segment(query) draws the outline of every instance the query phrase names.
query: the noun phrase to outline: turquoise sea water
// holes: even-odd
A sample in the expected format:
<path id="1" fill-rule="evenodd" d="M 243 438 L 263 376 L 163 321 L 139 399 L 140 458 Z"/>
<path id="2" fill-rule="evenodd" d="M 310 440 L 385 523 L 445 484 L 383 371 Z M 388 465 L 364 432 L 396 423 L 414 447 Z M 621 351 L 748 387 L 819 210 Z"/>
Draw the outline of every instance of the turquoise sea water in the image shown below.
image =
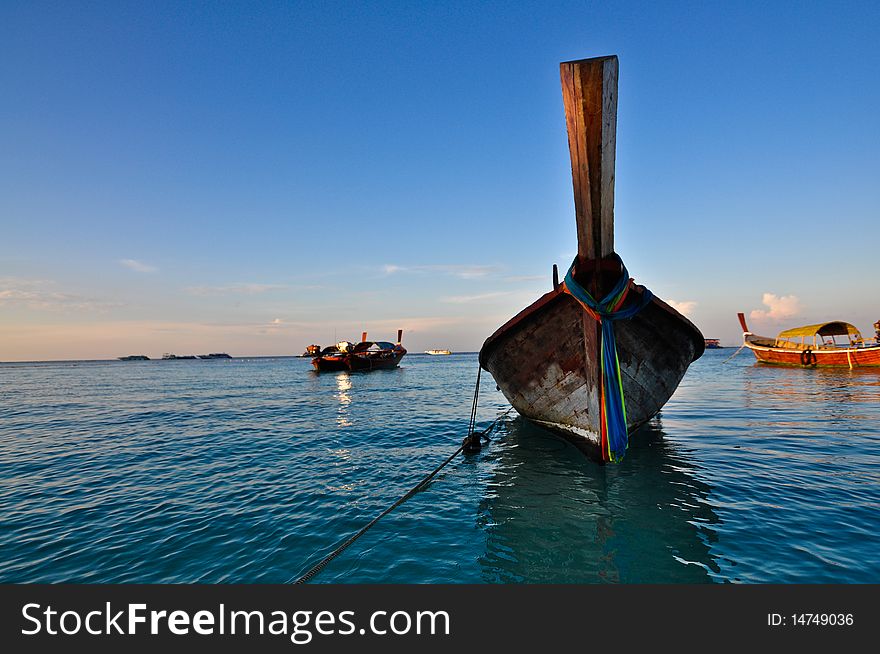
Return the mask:
<path id="1" fill-rule="evenodd" d="M 476 354 L 439 357 L 408 355 L 397 370 L 362 373 L 313 373 L 306 358 L 238 359 L 227 361 L 77 362 L 0 365 L 0 582 L 290 582 L 404 493 L 457 448 L 466 430 L 477 369 Z M 692 366 L 679 389 L 652 425 L 636 435 L 622 465 L 597 466 L 565 442 L 510 414 L 481 455 L 456 459 L 424 490 L 378 524 L 315 578 L 314 582 L 502 582 L 757 582 L 860 583 L 880 580 L 880 370 L 805 370 L 757 366 L 747 351 L 723 365 L 734 349 L 710 350 Z M 509 406 L 485 373 L 478 417 L 484 426 Z"/>

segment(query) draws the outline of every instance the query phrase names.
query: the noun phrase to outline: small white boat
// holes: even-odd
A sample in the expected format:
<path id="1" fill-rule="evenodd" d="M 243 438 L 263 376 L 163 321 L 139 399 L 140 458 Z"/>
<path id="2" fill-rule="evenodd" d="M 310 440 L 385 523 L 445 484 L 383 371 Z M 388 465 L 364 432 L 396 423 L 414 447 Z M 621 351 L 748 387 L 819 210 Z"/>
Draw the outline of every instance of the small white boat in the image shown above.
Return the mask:
<path id="1" fill-rule="evenodd" d="M 432 355 L 449 355 L 453 353 L 447 349 L 440 350 L 442 349 L 433 349 L 429 350 L 425 350 L 425 354 Z"/>

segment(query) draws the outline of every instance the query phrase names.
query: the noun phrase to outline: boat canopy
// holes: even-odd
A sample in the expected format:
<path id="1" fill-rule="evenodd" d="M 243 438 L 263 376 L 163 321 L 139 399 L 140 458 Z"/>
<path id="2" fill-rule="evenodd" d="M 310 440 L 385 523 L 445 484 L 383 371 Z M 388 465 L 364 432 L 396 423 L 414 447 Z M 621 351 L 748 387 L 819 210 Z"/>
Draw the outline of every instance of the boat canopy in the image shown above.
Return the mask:
<path id="1" fill-rule="evenodd" d="M 825 336 L 852 335 L 860 338 L 861 334 L 856 327 L 846 322 L 836 321 L 805 326 L 791 329 L 780 332 L 777 338 L 782 339 L 788 339 L 797 337 Z"/>
<path id="2" fill-rule="evenodd" d="M 354 352 L 377 351 L 394 349 L 395 347 L 394 343 L 379 341 L 374 342 L 372 341 L 364 341 L 355 345 L 352 350 Z"/>

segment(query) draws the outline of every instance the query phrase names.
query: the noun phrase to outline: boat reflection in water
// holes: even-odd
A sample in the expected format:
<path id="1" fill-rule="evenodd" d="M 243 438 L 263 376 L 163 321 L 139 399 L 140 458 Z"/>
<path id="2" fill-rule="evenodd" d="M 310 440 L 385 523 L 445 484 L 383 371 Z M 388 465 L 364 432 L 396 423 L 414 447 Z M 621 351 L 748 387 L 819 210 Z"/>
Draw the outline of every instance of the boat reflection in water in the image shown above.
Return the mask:
<path id="1" fill-rule="evenodd" d="M 792 510 L 796 499 L 784 495 L 798 490 L 809 495 L 809 502 L 818 504 L 826 511 L 841 511 L 841 520 L 850 523 L 855 506 L 867 511 L 876 506 L 876 493 L 847 493 L 838 477 L 861 478 L 867 474 L 861 456 L 874 452 L 877 430 L 877 407 L 880 400 L 880 368 L 833 368 L 799 369 L 763 365 L 756 363 L 744 369 L 742 424 L 742 448 L 755 463 L 751 467 L 748 481 L 786 509 L 777 511 L 775 517 Z M 778 469 L 786 469 L 786 483 L 781 485 L 774 475 Z"/>
<path id="2" fill-rule="evenodd" d="M 520 417 L 507 423 L 483 456 L 494 457 L 493 473 L 478 515 L 479 528 L 487 533 L 486 552 L 479 560 L 485 582 L 572 583 L 616 582 L 627 583 L 710 583 L 719 570 L 710 549 L 716 535 L 712 526 L 720 522 L 707 500 L 711 487 L 696 479 L 694 467 L 677 447 L 664 438 L 658 417 L 635 433 L 623 464 L 603 467 L 587 461 L 574 446 L 555 438 Z"/>
<path id="3" fill-rule="evenodd" d="M 793 369 L 760 365 L 756 362 L 745 370 L 743 406 L 763 410 L 763 424 L 774 424 L 773 415 L 768 415 L 767 410 L 781 406 L 785 407 L 785 415 L 780 424 L 791 424 L 791 416 L 810 421 L 819 421 L 828 416 L 846 415 L 848 419 L 859 420 L 864 416 L 853 408 L 864 403 L 873 404 L 877 402 L 880 385 L 880 367 L 848 368 Z"/>

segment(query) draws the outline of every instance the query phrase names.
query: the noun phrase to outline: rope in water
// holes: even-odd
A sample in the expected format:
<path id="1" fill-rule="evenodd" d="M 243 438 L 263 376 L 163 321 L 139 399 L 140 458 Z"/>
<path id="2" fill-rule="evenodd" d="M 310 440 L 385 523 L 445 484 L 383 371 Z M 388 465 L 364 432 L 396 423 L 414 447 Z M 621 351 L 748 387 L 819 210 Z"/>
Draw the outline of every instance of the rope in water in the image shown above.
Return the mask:
<path id="1" fill-rule="evenodd" d="M 420 490 L 463 450 L 463 443 L 458 449 L 433 471 L 393 504 L 353 535 L 347 539 L 322 560 L 294 582 L 296 584 L 306 583 L 322 570 L 328 564 L 365 533 L 381 519 L 414 495 Z"/>
<path id="2" fill-rule="evenodd" d="M 564 291 L 576 299 L 588 315 L 601 324 L 600 362 L 600 440 L 603 461 L 620 462 L 625 454 L 628 440 L 626 413 L 622 379 L 615 337 L 614 322 L 633 317 L 651 302 L 653 295 L 648 289 L 641 287 L 641 298 L 627 307 L 623 307 L 630 289 L 635 286 L 619 256 L 613 253 L 621 268 L 621 275 L 614 287 L 605 297 L 598 301 L 574 279 L 574 263 L 570 267 L 562 285 Z"/>
<path id="3" fill-rule="evenodd" d="M 480 390 L 480 380 L 482 367 L 478 364 L 478 373 L 476 382 L 474 396 L 467 435 L 470 437 L 474 432 L 479 394 Z"/>
<path id="4" fill-rule="evenodd" d="M 745 342 L 736 352 L 722 362 L 722 364 L 725 364 L 736 356 L 746 347 Z"/>
<path id="5" fill-rule="evenodd" d="M 390 513 L 421 490 L 447 465 L 464 449 L 467 439 L 442 463 L 399 499 L 354 534 L 345 540 L 330 553 L 295 581 L 294 584 L 305 584 L 321 571 L 333 560 L 377 523 L 382 518 Z M 478 372 L 477 383 L 468 434 L 470 437 L 474 432 L 476 416 L 476 404 L 479 392 L 479 382 L 480 376 Z M 510 407 L 507 411 L 498 416 L 481 435 L 487 439 L 489 434 L 505 416 L 514 408 Z"/>

